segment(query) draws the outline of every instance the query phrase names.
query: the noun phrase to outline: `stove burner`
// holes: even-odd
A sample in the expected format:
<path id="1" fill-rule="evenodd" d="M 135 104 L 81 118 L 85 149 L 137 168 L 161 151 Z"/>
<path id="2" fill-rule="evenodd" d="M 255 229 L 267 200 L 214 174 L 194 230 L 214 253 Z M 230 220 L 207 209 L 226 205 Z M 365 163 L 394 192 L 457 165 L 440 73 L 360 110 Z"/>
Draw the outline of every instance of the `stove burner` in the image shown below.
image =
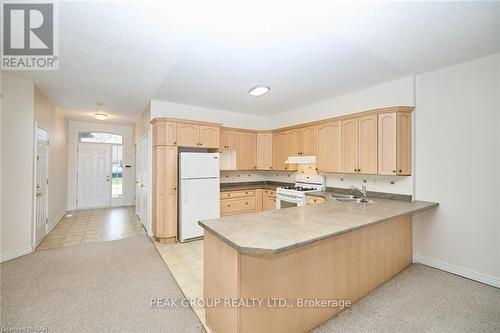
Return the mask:
<path id="1" fill-rule="evenodd" d="M 305 191 L 311 191 L 315 190 L 314 188 L 310 188 L 299 186 L 287 186 L 283 187 L 284 189 L 291 190 L 302 191 L 300 192 Z"/>

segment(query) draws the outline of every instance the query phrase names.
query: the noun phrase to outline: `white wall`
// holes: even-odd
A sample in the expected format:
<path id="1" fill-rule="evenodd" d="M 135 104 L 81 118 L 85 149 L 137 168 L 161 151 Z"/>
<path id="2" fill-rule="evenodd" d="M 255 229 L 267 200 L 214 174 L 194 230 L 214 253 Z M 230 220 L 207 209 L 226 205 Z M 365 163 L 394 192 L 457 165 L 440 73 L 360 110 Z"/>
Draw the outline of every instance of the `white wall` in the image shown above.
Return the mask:
<path id="1" fill-rule="evenodd" d="M 417 76 L 416 83 L 416 171 L 416 199 L 440 202 L 439 208 L 416 217 L 414 225 L 414 252 L 418 261 L 474 278 L 500 287 L 500 91 L 500 54 L 491 56 Z"/>
<path id="2" fill-rule="evenodd" d="M 33 106 L 34 100 L 34 84 L 30 82 L 2 72 L 1 76 L 2 86 L 2 93 L 1 149 L 1 201 L 1 256 L 0 260 L 4 261 L 32 251 L 32 211 L 33 189 L 33 162 L 34 116 Z"/>
<path id="3" fill-rule="evenodd" d="M 66 211 L 67 203 L 67 168 L 68 164 L 67 131 L 67 122 L 63 111 L 57 108 L 56 105 L 49 100 L 38 87 L 35 87 L 34 102 L 34 117 L 37 122 L 38 126 L 48 131 L 49 135 L 49 167 L 48 174 L 49 178 L 48 195 L 48 208 L 49 230 L 63 217 Z"/>
<path id="4" fill-rule="evenodd" d="M 414 106 L 414 79 L 412 75 L 401 79 L 376 86 L 352 93 L 296 109 L 270 117 L 270 124 L 271 128 L 276 128 L 329 118 L 379 108 L 397 106 Z"/>
<path id="5" fill-rule="evenodd" d="M 151 125 L 150 122 L 152 118 L 151 117 L 151 103 L 148 103 L 148 104 L 145 108 L 138 116 L 134 123 L 133 127 L 134 131 L 134 143 L 137 143 L 139 139 L 145 135 L 151 129 Z"/>
<path id="6" fill-rule="evenodd" d="M 182 104 L 178 104 L 157 100 L 151 100 L 151 119 L 159 117 L 167 117 L 220 123 L 227 127 L 232 127 L 250 129 L 269 129 L 269 118 L 257 116 L 206 108 Z"/>
<path id="7" fill-rule="evenodd" d="M 101 123 L 74 121 L 69 121 L 68 130 L 68 191 L 67 204 L 68 210 L 72 210 L 76 209 L 77 188 L 77 180 L 76 176 L 77 170 L 77 147 L 79 139 L 79 133 L 91 131 L 105 132 L 118 134 L 123 136 L 123 166 L 130 165 L 131 168 L 124 167 L 123 173 L 124 177 L 124 184 L 122 204 L 127 206 L 134 205 L 135 187 L 135 152 L 133 140 L 133 127 L 125 125 L 117 125 Z"/>

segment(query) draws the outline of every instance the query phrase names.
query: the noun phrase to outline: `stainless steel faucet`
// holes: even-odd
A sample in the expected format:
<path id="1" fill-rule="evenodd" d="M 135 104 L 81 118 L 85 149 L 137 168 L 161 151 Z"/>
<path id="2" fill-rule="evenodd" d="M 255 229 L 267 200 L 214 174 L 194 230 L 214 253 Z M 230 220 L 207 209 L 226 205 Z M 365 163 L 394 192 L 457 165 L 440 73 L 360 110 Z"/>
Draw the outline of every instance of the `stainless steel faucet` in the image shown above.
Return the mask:
<path id="1" fill-rule="evenodd" d="M 360 200 L 362 200 L 360 201 L 366 203 L 368 202 L 367 195 L 367 190 L 365 185 L 361 185 L 361 189 L 355 186 L 351 186 L 347 187 L 347 190 L 355 190 L 361 193 L 362 196 Z"/>

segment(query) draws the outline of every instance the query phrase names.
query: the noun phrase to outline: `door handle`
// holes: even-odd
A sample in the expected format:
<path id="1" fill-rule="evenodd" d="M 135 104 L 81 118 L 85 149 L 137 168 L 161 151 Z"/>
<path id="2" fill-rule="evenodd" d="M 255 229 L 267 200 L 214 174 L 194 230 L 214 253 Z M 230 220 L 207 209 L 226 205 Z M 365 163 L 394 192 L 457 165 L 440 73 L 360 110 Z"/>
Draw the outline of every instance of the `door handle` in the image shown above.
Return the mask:
<path id="1" fill-rule="evenodd" d="M 37 192 L 36 197 L 39 198 L 37 197 L 42 197 L 43 195 L 43 193 L 39 192 Z"/>

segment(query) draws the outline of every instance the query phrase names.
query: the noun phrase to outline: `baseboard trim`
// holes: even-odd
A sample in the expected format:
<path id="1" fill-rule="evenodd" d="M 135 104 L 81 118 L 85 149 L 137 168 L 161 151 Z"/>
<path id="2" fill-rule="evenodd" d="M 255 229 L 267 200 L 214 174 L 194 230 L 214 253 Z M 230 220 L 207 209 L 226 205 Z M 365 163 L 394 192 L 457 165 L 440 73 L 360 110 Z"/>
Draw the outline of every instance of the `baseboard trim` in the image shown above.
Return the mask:
<path id="1" fill-rule="evenodd" d="M 36 243 L 32 245 L 33 252 L 34 252 L 36 248 L 44 239 L 52 230 L 62 219 L 65 216 L 67 212 L 68 211 L 64 211 L 58 215 L 49 225 L 49 229 L 48 229 L 43 237 Z"/>
<path id="2" fill-rule="evenodd" d="M 4 262 L 33 252 L 31 246 L 23 248 L 17 250 L 11 251 L 4 254 L 0 254 L 0 262 Z"/>
<path id="3" fill-rule="evenodd" d="M 418 255 L 413 255 L 413 263 L 419 263 L 451 273 L 473 280 L 499 288 L 500 288 L 500 278 L 498 278 L 485 274 L 470 270 L 462 267 L 447 263 L 441 261 Z"/>

